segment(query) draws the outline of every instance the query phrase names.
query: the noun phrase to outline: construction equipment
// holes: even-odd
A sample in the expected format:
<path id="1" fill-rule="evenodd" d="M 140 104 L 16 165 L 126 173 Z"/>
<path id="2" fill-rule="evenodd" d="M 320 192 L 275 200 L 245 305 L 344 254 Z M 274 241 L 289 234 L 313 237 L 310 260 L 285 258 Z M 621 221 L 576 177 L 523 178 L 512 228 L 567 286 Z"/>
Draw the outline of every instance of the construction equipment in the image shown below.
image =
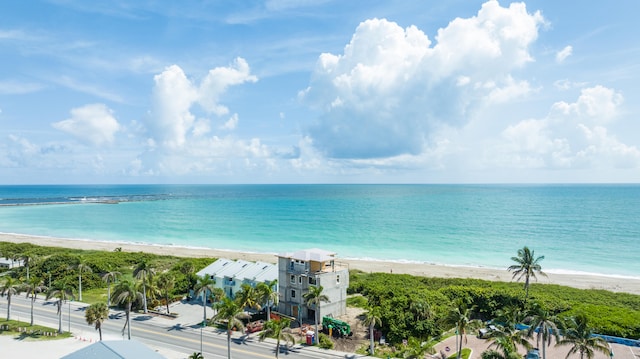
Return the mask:
<path id="1" fill-rule="evenodd" d="M 336 337 L 340 337 L 351 336 L 352 332 L 349 324 L 343 321 L 330 317 L 324 316 L 322 320 L 323 331 L 328 334 Z"/>

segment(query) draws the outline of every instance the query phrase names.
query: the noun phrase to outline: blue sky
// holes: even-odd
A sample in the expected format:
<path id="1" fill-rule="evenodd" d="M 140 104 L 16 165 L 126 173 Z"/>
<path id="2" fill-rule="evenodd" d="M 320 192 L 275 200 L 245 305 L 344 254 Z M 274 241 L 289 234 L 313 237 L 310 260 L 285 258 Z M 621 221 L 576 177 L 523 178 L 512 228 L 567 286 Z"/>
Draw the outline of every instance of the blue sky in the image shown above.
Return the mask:
<path id="1" fill-rule="evenodd" d="M 605 2 L 553 1 L 369 1 L 291 0 L 251 1 L 31 0 L 0 3 L 0 184 L 93 183 L 527 183 L 640 182 L 640 45 L 636 18 L 640 5 L 636 0 Z"/>

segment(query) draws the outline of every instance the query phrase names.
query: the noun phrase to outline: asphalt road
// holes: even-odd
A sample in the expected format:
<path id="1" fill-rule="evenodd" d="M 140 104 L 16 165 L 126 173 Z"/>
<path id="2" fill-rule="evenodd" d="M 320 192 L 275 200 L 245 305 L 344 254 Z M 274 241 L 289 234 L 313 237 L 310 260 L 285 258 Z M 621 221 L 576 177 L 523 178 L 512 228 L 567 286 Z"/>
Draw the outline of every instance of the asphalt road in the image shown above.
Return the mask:
<path id="1" fill-rule="evenodd" d="M 141 314 L 133 314 L 131 323 L 132 339 L 136 339 L 152 348 L 163 348 L 183 354 L 185 358 L 192 353 L 200 351 L 201 339 L 201 329 L 197 324 L 185 325 L 179 323 L 175 324 L 154 316 Z M 258 342 L 257 335 L 253 334 L 247 337 L 235 332 L 231 343 L 232 359 L 242 359 L 275 358 L 275 341 Z M 87 333 L 94 332 L 94 328 L 86 323 L 84 313 L 87 304 L 76 302 L 68 302 L 63 305 L 62 322 L 62 331 L 68 331 L 70 327 L 72 333 L 77 336 Z M 202 346 L 204 358 L 227 358 L 227 341 L 225 333 L 214 328 L 208 327 L 202 330 Z M 280 352 L 280 357 L 291 359 L 356 358 L 354 355 L 308 347 L 299 345 Z M 48 326 L 57 329 L 58 325 L 57 307 L 55 301 L 48 301 L 38 298 L 34 307 L 34 323 Z M 124 338 L 122 331 L 125 321 L 125 311 L 115 311 L 111 310 L 110 319 L 103 323 L 103 336 Z M 30 322 L 30 300 L 23 295 L 12 297 L 12 319 L 18 319 L 26 322 Z M 1 306 L 3 317 L 6 310 L 6 297 Z"/>

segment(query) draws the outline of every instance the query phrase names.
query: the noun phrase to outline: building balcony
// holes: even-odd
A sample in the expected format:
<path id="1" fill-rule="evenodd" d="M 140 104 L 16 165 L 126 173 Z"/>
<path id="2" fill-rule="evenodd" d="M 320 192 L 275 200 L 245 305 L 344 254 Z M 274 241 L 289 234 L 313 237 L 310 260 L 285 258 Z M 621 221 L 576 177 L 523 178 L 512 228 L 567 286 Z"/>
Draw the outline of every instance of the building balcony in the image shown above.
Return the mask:
<path id="1" fill-rule="evenodd" d="M 298 274 L 316 275 L 318 274 L 335 272 L 343 270 L 349 270 L 349 266 L 348 263 L 334 261 L 333 265 L 326 263 L 319 269 L 313 269 L 309 266 L 297 265 L 293 265 L 287 266 L 287 274 Z"/>

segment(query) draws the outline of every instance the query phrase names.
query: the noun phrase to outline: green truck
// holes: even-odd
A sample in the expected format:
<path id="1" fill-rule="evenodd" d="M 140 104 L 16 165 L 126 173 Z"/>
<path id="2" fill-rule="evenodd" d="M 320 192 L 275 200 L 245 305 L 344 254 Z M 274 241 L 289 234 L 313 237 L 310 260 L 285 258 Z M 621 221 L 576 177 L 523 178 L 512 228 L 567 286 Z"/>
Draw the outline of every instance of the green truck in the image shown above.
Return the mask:
<path id="1" fill-rule="evenodd" d="M 349 324 L 345 322 L 331 317 L 326 316 L 322 318 L 323 333 L 330 334 L 335 337 L 342 337 L 351 336 L 352 332 Z"/>

